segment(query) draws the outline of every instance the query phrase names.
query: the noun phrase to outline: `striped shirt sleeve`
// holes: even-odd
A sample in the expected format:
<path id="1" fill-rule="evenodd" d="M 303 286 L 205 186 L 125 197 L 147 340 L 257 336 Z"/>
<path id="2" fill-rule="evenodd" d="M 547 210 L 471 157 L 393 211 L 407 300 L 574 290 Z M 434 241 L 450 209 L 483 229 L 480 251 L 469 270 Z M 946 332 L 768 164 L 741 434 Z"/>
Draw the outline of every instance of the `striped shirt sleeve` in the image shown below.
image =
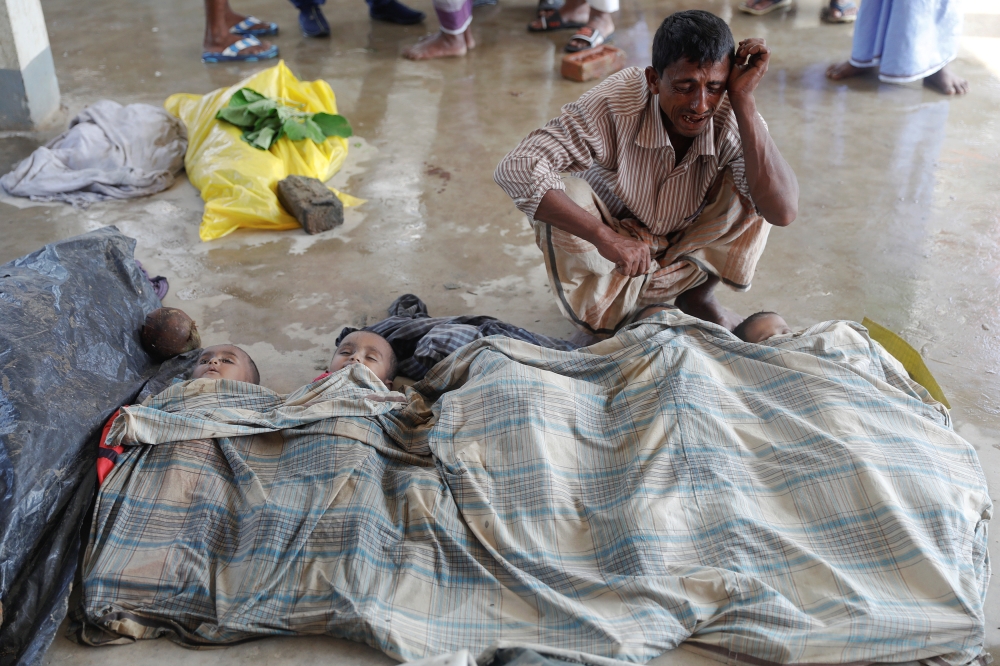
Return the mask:
<path id="1" fill-rule="evenodd" d="M 616 143 L 612 115 L 606 100 L 597 86 L 578 100 L 563 106 L 561 114 L 523 139 L 498 165 L 494 174 L 494 180 L 514 201 L 516 206 L 532 220 L 541 200 L 550 189 L 565 190 L 560 173 L 585 171 L 595 164 L 613 168 Z"/>

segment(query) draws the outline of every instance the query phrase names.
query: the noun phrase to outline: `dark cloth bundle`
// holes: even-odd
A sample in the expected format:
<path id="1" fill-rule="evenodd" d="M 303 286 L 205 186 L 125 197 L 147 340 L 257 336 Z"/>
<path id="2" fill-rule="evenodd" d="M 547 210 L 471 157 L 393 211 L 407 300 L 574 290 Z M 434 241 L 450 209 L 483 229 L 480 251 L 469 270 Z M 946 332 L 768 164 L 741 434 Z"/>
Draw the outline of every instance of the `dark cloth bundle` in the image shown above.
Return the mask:
<path id="1" fill-rule="evenodd" d="M 421 380 L 433 366 L 459 348 L 477 339 L 494 335 L 500 335 L 548 348 L 565 351 L 578 349 L 579 345 L 560 339 L 537 334 L 489 316 L 471 315 L 444 317 L 430 317 L 426 306 L 420 298 L 412 294 L 404 294 L 395 300 L 388 309 L 389 317 L 363 329 L 345 327 L 337 340 L 337 346 L 349 334 L 358 330 L 370 331 L 379 334 L 389 342 L 395 352 L 399 366 L 399 374 L 414 380 Z"/>

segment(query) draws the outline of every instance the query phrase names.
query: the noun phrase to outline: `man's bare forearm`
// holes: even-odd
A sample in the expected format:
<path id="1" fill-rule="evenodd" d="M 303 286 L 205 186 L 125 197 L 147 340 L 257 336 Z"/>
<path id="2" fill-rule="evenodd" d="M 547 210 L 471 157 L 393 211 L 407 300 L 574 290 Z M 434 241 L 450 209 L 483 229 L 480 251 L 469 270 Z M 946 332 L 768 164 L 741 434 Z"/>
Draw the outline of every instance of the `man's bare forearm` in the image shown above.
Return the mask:
<path id="1" fill-rule="evenodd" d="M 601 220 L 590 214 L 573 201 L 563 190 L 551 189 L 543 196 L 535 212 L 535 219 L 546 223 L 598 246 L 610 230 Z"/>
<path id="2" fill-rule="evenodd" d="M 752 95 L 746 98 L 730 98 L 736 116 L 744 152 L 746 175 L 752 198 L 762 216 L 770 223 L 776 226 L 787 226 L 796 219 L 799 191 L 796 175 L 779 151 L 757 112 L 755 101 Z"/>

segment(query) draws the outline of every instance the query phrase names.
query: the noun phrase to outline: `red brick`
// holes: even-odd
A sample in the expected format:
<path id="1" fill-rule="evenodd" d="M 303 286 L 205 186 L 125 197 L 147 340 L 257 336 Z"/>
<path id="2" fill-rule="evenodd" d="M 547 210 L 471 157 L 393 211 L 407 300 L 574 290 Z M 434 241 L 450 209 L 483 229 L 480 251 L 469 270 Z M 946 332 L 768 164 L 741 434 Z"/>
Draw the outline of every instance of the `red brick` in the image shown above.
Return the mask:
<path id="1" fill-rule="evenodd" d="M 626 53 L 622 50 L 610 45 L 604 44 L 595 48 L 565 55 L 562 60 L 561 73 L 563 77 L 575 81 L 582 82 L 595 79 L 600 79 L 619 71 L 625 67 L 626 61 Z"/>

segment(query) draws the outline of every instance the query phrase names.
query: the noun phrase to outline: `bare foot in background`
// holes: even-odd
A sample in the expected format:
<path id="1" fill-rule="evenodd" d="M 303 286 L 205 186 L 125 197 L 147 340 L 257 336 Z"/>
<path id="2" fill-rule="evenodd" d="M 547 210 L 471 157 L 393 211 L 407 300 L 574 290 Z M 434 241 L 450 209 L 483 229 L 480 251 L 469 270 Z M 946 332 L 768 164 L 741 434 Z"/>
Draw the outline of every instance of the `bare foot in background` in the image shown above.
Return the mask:
<path id="1" fill-rule="evenodd" d="M 963 78 L 956 75 L 946 66 L 930 76 L 925 77 L 923 81 L 924 85 L 946 95 L 960 95 L 968 93 L 970 88 L 968 81 Z"/>
<path id="2" fill-rule="evenodd" d="M 447 57 L 456 57 L 465 56 L 469 50 L 475 47 L 475 42 L 469 27 L 463 34 L 454 35 L 438 31 L 436 35 L 426 37 L 413 46 L 403 51 L 403 57 L 413 60 L 422 60 Z"/>
<path id="3" fill-rule="evenodd" d="M 589 18 L 585 27 L 591 29 L 590 35 L 595 34 L 591 31 L 598 30 L 602 36 L 604 40 L 598 40 L 598 44 L 592 44 L 584 40 L 578 39 L 571 39 L 565 49 L 568 52 L 576 52 L 598 46 L 609 38 L 615 32 L 615 26 L 611 17 L 610 13 L 604 12 L 591 8 Z M 578 33 L 589 34 L 583 28 L 576 32 Z"/>
<path id="4" fill-rule="evenodd" d="M 826 72 L 826 76 L 832 80 L 840 80 L 861 75 L 872 68 L 861 68 L 853 66 L 849 61 L 829 66 Z"/>
<path id="5" fill-rule="evenodd" d="M 230 28 L 241 21 L 246 17 L 232 11 L 227 0 L 205 0 L 206 26 L 203 42 L 203 51 L 211 53 L 220 53 L 227 47 L 241 40 L 243 36 L 229 32 Z M 261 44 L 257 46 L 249 46 L 239 52 L 244 55 L 252 55 L 265 52 L 272 47 L 268 42 L 261 40 Z"/>

